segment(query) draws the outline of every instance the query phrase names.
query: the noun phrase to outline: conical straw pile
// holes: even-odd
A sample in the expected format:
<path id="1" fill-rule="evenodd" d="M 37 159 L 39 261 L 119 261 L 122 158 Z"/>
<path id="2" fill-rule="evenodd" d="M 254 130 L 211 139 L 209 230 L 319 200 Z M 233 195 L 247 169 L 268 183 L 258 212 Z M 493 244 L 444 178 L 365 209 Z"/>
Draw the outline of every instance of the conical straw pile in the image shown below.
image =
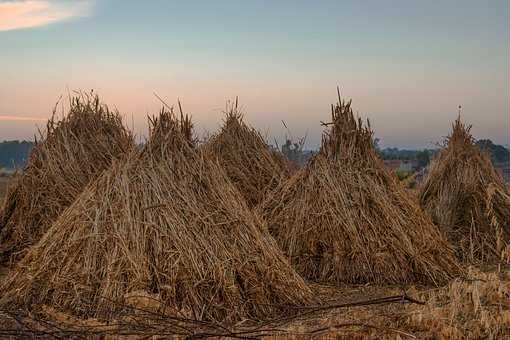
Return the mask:
<path id="1" fill-rule="evenodd" d="M 365 127 L 360 120 L 354 118 L 350 103 L 340 101 L 332 110 L 332 122 L 325 125 L 332 126 L 323 136 L 321 150 L 312 160 L 265 201 L 260 210 L 268 222 L 270 230 L 281 247 L 286 252 L 297 271 L 309 280 L 337 283 L 422 283 L 441 284 L 460 272 L 452 250 L 432 222 L 405 190 L 385 168 L 375 152 L 370 126 Z"/>
<path id="2" fill-rule="evenodd" d="M 420 188 L 420 201 L 425 210 L 431 214 L 434 220 L 441 228 L 455 247 L 457 255 L 462 261 L 472 263 L 483 263 L 510 262 L 510 190 L 501 177 L 494 168 L 488 155 L 482 152 L 475 144 L 470 132 L 470 126 L 464 126 L 459 117 L 453 125 L 453 130 L 445 145 L 432 162 L 427 176 Z"/>
<path id="3" fill-rule="evenodd" d="M 118 113 L 110 111 L 105 105 L 101 104 L 97 96 L 84 94 L 71 99 L 69 113 L 59 121 L 55 120 L 55 114 L 47 124 L 46 133 L 33 149 L 25 169 L 16 175 L 8 191 L 3 208 L 0 213 L 0 259 L 2 263 L 20 258 L 26 248 L 37 242 L 55 220 L 74 200 L 89 182 L 94 179 L 116 159 L 123 157 L 134 149 L 134 141 L 130 133 L 124 126 Z"/>
<path id="4" fill-rule="evenodd" d="M 219 133 L 210 139 L 205 148 L 213 157 L 217 158 L 231 180 L 244 197 L 250 207 L 258 205 L 266 196 L 270 192 L 291 175 L 291 165 L 280 152 L 270 149 L 259 132 L 247 126 L 243 120 L 243 116 L 238 109 L 237 102 L 227 109 L 223 127 Z"/>

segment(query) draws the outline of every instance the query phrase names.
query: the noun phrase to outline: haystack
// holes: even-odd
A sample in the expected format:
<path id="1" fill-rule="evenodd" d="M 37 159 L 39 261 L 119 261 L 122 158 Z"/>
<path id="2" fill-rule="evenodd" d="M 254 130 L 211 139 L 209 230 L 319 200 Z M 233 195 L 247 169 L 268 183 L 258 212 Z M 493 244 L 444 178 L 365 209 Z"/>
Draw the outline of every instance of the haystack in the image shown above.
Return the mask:
<path id="1" fill-rule="evenodd" d="M 291 163 L 278 151 L 270 149 L 258 131 L 246 125 L 243 119 L 243 114 L 238 110 L 237 102 L 226 109 L 226 117 L 221 131 L 210 139 L 205 148 L 213 157 L 217 158 L 227 173 L 230 179 L 242 194 L 250 207 L 258 205 L 270 191 L 274 189 L 291 175 Z"/>
<path id="2" fill-rule="evenodd" d="M 311 301 L 311 292 L 302 279 L 292 268 L 270 235 L 261 231 L 263 222 L 251 211 L 219 165 L 189 147 L 177 128 L 178 124 L 170 123 L 171 130 L 164 134 L 158 126 L 151 128 L 152 136 L 145 150 L 123 162 L 117 162 L 96 181 L 90 184 L 49 230 L 37 246 L 33 247 L 2 287 L 0 305 L 21 305 L 32 310 L 44 305 L 81 317 L 114 317 L 125 312 L 125 307 L 133 296 L 149 296 L 157 302 L 156 313 L 203 320 L 235 320 L 266 317 L 276 312 Z M 153 149 L 157 143 L 166 143 Z"/>
<path id="3" fill-rule="evenodd" d="M 354 119 L 351 104 L 340 101 L 332 110 L 331 129 L 323 135 L 321 150 L 308 164 L 284 184 L 261 205 L 262 214 L 268 222 L 270 230 L 299 273 L 310 280 L 334 283 L 424 283 L 441 284 L 460 271 L 453 252 L 432 222 L 420 209 L 419 205 L 409 197 L 405 190 L 384 167 L 375 150 L 370 126 L 363 126 L 362 121 Z"/>
<path id="4" fill-rule="evenodd" d="M 475 144 L 470 132 L 470 126 L 464 126 L 459 117 L 453 125 L 453 132 L 431 164 L 428 174 L 420 189 L 420 201 L 424 209 L 432 215 L 433 219 L 442 229 L 456 249 L 457 256 L 463 261 L 473 263 L 510 262 L 510 190 L 502 178 L 495 170 L 488 155 L 480 150 Z"/>
<path id="5" fill-rule="evenodd" d="M 10 186 L 0 216 L 0 259 L 2 263 L 19 258 L 27 247 L 37 242 L 55 220 L 74 200 L 82 191 L 86 185 L 111 164 L 114 159 L 123 157 L 134 148 L 134 141 L 129 131 L 123 126 L 120 114 L 109 110 L 107 106 L 101 104 L 98 97 L 94 95 L 84 94 L 71 99 L 69 113 L 57 122 L 54 114 L 47 124 L 45 135 L 41 135 L 42 140 L 37 143 L 30 155 L 25 169 L 14 177 L 13 182 Z"/>

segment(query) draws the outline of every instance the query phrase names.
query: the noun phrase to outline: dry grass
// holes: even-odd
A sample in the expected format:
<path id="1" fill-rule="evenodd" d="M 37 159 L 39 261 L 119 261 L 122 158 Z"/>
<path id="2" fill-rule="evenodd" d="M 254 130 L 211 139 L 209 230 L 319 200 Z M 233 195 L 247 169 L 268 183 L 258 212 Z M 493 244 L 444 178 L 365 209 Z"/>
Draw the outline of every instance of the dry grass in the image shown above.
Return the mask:
<path id="1" fill-rule="evenodd" d="M 510 335 L 510 274 L 508 270 L 501 272 L 497 271 L 483 272 L 473 267 L 469 269 L 469 280 L 455 279 L 446 287 L 430 290 L 412 287 L 406 292 L 419 301 L 424 301 L 423 305 L 418 304 L 400 303 L 352 307 L 331 310 L 302 318 L 298 318 L 286 324 L 279 324 L 280 333 L 272 334 L 269 338 L 296 339 L 308 339 L 311 335 L 323 339 L 460 339 L 507 339 Z M 387 296 L 402 293 L 398 288 L 365 287 L 343 287 L 340 300 L 344 301 L 357 300 L 366 300 L 368 296 Z"/>
<path id="2" fill-rule="evenodd" d="M 232 182 L 242 194 L 251 208 L 258 205 L 270 191 L 274 190 L 279 184 L 290 176 L 292 169 L 290 162 L 280 152 L 270 149 L 259 132 L 247 126 L 243 120 L 243 115 L 239 111 L 236 103 L 227 108 L 225 121 L 221 131 L 210 139 L 204 148 L 213 157 L 217 158 L 222 167 L 226 170 L 227 174 Z"/>
<path id="3" fill-rule="evenodd" d="M 419 298 L 427 302 L 426 306 L 413 306 L 406 308 L 406 312 L 401 321 L 404 326 L 422 337 L 446 339 L 499 339 L 510 336 L 510 272 L 500 273 L 496 271 L 485 273 L 471 267 L 469 275 L 471 279 L 467 281 L 456 279 L 446 287 L 442 289 L 425 292 L 418 294 Z"/>
<path id="4" fill-rule="evenodd" d="M 150 137 L 147 141 L 142 153 L 146 153 L 149 157 L 158 155 L 162 157 L 176 150 L 182 151 L 196 148 L 197 141 L 194 135 L 194 130 L 191 116 L 183 114 L 182 108 L 180 114 L 180 119 L 177 119 L 173 109 L 167 110 L 163 107 L 158 116 L 149 117 L 149 129 Z"/>
<path id="5" fill-rule="evenodd" d="M 29 156 L 28 162 L 24 170 L 14 175 L 0 216 L 0 262 L 4 264 L 10 260 L 14 261 L 21 258 L 27 248 L 38 241 L 54 221 L 74 200 L 88 183 L 111 164 L 112 160 L 123 156 L 132 150 L 134 144 L 131 134 L 123 126 L 119 114 L 111 111 L 100 103 L 97 96 L 82 95 L 71 100 L 69 113 L 58 122 L 54 117 L 48 122 L 45 135 L 41 135 L 42 141 L 38 142 Z"/>
<path id="6" fill-rule="evenodd" d="M 158 126 L 151 127 L 151 140 L 140 154 L 133 154 L 126 160 L 116 162 L 95 181 L 91 183 L 51 227 L 41 240 L 18 265 L 1 287 L 0 305 L 4 308 L 18 307 L 36 312 L 45 306 L 82 318 L 92 317 L 109 318 L 122 316 L 131 300 L 139 296 L 149 296 L 155 304 L 154 310 L 163 315 L 204 320 L 232 321 L 247 318 L 261 318 L 289 310 L 289 306 L 306 304 L 312 301 L 311 291 L 290 266 L 272 238 L 264 229 L 262 221 L 251 211 L 219 165 L 191 148 L 179 131 L 180 124 L 169 123 L 162 129 Z M 156 120 L 163 124 L 170 116 Z"/>
<path id="7" fill-rule="evenodd" d="M 4 176 L 0 176 L 0 204 L 2 204 L 4 197 L 6 193 L 9 181 L 9 177 Z"/>
<path id="8" fill-rule="evenodd" d="M 438 284 L 444 283 L 461 272 L 451 248 L 416 202 L 384 167 L 373 146 L 371 129 L 355 119 L 350 104 L 339 102 L 332 110 L 332 127 L 324 136 L 320 152 L 303 168 L 267 199 L 262 206 L 262 214 L 266 219 L 271 232 L 281 247 L 288 255 L 297 271 L 309 280 L 324 282 L 373 283 L 405 283 L 416 282 Z"/>
<path id="9" fill-rule="evenodd" d="M 80 319 L 48 307 L 43 307 L 43 314 L 36 317 L 36 313 L 26 314 L 22 325 L 7 314 L 0 313 L 0 335 L 11 334 L 31 336 L 36 334 L 50 338 L 54 334 L 62 337 L 77 336 L 105 336 L 109 338 L 122 338 L 121 334 L 135 338 L 162 337 L 176 336 L 181 337 L 226 338 L 303 339 L 317 338 L 324 339 L 505 339 L 510 336 L 510 269 L 482 271 L 473 267 L 469 269 L 468 280 L 455 279 L 447 286 L 431 290 L 420 287 L 408 287 L 406 294 L 423 303 L 419 304 L 396 300 L 380 303 L 384 297 L 396 297 L 403 294 L 402 288 L 374 286 L 345 286 L 337 287 L 313 285 L 313 292 L 324 301 L 322 307 L 304 306 L 296 316 L 286 314 L 268 322 L 255 323 L 247 321 L 231 326 L 197 322 L 189 319 L 165 317 L 155 312 L 159 306 L 150 294 L 141 292 L 132 294 L 128 303 L 139 308 L 136 315 L 126 316 L 109 323 L 98 319 Z"/>
<path id="10" fill-rule="evenodd" d="M 504 181 L 495 170 L 488 155 L 482 153 L 474 143 L 473 138 L 470 133 L 470 129 L 461 122 L 459 117 L 453 125 L 453 132 L 446 142 L 445 146 L 431 163 L 428 175 L 420 189 L 420 201 L 425 210 L 431 214 L 434 220 L 442 229 L 456 249 L 457 256 L 462 260 L 469 263 L 481 263 L 510 262 L 510 190 Z"/>

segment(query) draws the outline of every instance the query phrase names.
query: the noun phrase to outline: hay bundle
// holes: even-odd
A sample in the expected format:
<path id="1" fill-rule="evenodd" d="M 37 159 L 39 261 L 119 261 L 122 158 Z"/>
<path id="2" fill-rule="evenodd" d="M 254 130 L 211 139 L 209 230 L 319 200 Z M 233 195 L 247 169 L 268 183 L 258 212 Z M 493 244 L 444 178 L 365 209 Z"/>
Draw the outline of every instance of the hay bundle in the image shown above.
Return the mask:
<path id="1" fill-rule="evenodd" d="M 371 283 L 403 283 L 414 282 L 440 284 L 459 271 L 453 252 L 432 223 L 391 174 L 386 171 L 374 148 L 370 126 L 364 127 L 361 121 L 354 118 L 350 103 L 340 102 L 332 110 L 332 128 L 323 137 L 321 150 L 306 166 L 285 183 L 261 205 L 261 209 L 276 240 L 288 255 L 297 271 L 310 280 L 326 282 Z"/>
<path id="2" fill-rule="evenodd" d="M 88 183 L 111 164 L 112 160 L 122 157 L 134 148 L 133 138 L 123 125 L 119 113 L 111 112 L 105 105 L 101 104 L 97 96 L 84 94 L 71 99 L 69 113 L 59 121 L 55 121 L 55 113 L 47 124 L 45 137 L 41 134 L 42 141 L 38 142 L 30 155 L 25 169 L 15 177 L 9 188 L 0 217 L 0 260 L 3 264 L 10 259 L 14 260 L 21 257 L 21 253 L 29 246 L 38 240 L 65 208 L 70 205 Z"/>
<path id="3" fill-rule="evenodd" d="M 275 150 L 271 150 L 258 131 L 247 126 L 243 120 L 243 115 L 238 111 L 237 103 L 227 108 L 226 117 L 221 131 L 208 142 L 205 148 L 213 157 L 217 158 L 231 180 L 242 194 L 250 207 L 254 207 L 262 201 L 267 194 L 290 176 L 291 172 L 291 167 L 289 163 L 281 153 Z"/>
<path id="4" fill-rule="evenodd" d="M 156 150 L 167 150 L 166 154 L 153 154 L 149 147 L 138 155 L 133 155 L 126 161 L 116 163 L 97 180 L 89 185 L 75 202 L 64 212 L 39 243 L 23 260 L 0 290 L 2 297 L 0 305 L 22 305 L 31 309 L 44 304 L 81 317 L 113 317 L 123 312 L 123 307 L 133 295 L 151 296 L 158 301 L 158 312 L 204 320 L 234 320 L 265 317 L 290 306 L 311 301 L 311 292 L 300 277 L 291 267 L 269 234 L 262 232 L 261 220 L 251 211 L 219 165 L 191 149 L 185 141 L 179 141 L 178 129 L 173 129 L 173 138 L 161 138 L 161 142 L 175 141 L 174 145 L 161 146 Z M 154 146 L 157 142 L 153 140 L 147 144 Z M 162 131 L 157 126 L 152 131 Z M 169 136 L 165 133 L 156 136 Z"/>
<path id="5" fill-rule="evenodd" d="M 453 125 L 453 132 L 446 142 L 445 146 L 438 154 L 431 164 L 428 174 L 420 189 L 420 201 L 425 210 L 431 214 L 434 220 L 442 229 L 456 249 L 458 257 L 465 262 L 487 262 L 510 261 L 510 190 L 501 177 L 495 170 L 488 155 L 482 152 L 475 144 L 470 132 L 470 126 L 466 126 L 461 122 L 459 117 Z"/>

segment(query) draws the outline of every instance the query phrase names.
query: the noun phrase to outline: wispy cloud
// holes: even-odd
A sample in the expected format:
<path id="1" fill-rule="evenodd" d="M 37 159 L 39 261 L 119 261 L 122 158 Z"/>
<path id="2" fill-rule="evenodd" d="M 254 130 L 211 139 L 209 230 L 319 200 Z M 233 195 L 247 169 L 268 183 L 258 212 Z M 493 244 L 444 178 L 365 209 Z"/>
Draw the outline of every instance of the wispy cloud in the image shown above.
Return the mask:
<path id="1" fill-rule="evenodd" d="M 53 23 L 77 17 L 89 16 L 92 6 L 92 0 L 59 1 L 51 0 L 9 0 L 7 1 L 0 1 L 0 31 L 4 31 L 42 26 Z"/>
<path id="2" fill-rule="evenodd" d="M 0 115 L 0 121 L 44 121 L 48 119 L 49 118 L 35 117 L 20 116 L 6 115 Z"/>

